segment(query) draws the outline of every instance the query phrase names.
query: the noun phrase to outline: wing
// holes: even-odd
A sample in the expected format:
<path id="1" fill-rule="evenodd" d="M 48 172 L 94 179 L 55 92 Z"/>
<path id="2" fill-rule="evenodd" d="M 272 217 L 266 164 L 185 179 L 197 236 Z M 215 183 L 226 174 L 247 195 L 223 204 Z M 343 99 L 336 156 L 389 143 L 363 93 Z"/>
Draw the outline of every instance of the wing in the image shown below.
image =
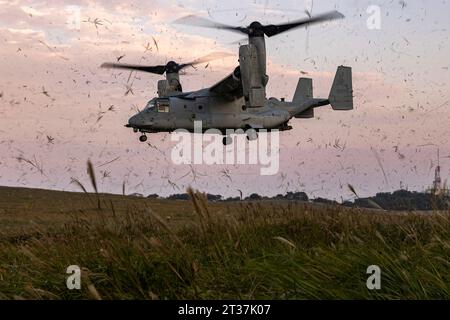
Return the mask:
<path id="1" fill-rule="evenodd" d="M 242 82 L 240 76 L 240 70 L 238 66 L 235 71 L 225 78 L 210 88 L 209 91 L 214 94 L 221 96 L 225 99 L 230 100 L 234 100 L 239 99 L 243 97 L 243 89 Z"/>

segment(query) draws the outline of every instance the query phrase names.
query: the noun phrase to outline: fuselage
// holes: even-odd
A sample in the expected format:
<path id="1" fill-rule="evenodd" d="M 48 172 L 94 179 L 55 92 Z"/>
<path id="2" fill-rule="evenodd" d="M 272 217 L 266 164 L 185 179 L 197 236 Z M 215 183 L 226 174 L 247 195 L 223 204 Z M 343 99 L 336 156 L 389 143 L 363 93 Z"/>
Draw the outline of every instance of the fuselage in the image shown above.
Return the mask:
<path id="1" fill-rule="evenodd" d="M 143 111 L 130 118 L 127 126 L 142 132 L 171 132 L 181 128 L 189 131 L 193 131 L 195 121 L 201 121 L 203 129 L 206 130 L 213 128 L 223 131 L 227 129 L 246 129 L 250 128 L 259 129 L 283 129 L 292 116 L 291 112 L 289 112 L 289 103 L 282 102 L 275 99 L 269 99 L 264 107 L 256 108 L 246 108 L 245 103 L 243 98 L 230 101 L 226 101 L 220 96 L 209 95 L 207 89 L 195 93 L 196 98 L 192 99 L 185 95 L 180 97 L 175 96 L 162 98 L 155 98 L 151 100 Z"/>

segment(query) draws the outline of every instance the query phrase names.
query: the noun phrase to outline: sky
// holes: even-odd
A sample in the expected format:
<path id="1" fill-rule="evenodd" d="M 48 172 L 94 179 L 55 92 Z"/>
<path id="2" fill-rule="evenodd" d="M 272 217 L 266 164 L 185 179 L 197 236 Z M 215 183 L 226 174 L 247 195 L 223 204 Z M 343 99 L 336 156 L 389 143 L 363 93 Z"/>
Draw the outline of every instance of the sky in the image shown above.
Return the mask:
<path id="1" fill-rule="evenodd" d="M 100 191 L 120 194 L 125 183 L 127 193 L 158 194 L 163 196 L 184 192 L 188 185 L 205 192 L 230 196 L 255 193 L 270 196 L 291 191 L 305 191 L 312 197 L 325 197 L 340 200 L 353 199 L 348 183 L 362 196 L 405 188 L 422 192 L 432 184 L 439 148 L 443 179 L 450 178 L 450 44 L 449 0 L 340 1 L 260 1 L 256 0 L 202 1 L 0 1 L 0 185 L 80 191 L 72 177 L 90 186 L 85 166 L 89 158 L 94 164 Z M 267 40 L 269 82 L 267 90 L 269 96 L 291 100 L 299 77 L 313 77 L 315 97 L 328 97 L 337 65 L 347 65 L 353 67 L 355 110 L 348 112 L 333 112 L 329 106 L 316 111 L 316 119 L 295 119 L 290 122 L 294 129 L 280 134 L 280 170 L 276 176 L 260 176 L 260 166 L 241 165 L 229 166 L 175 166 L 169 157 L 174 144 L 167 133 L 149 135 L 149 144 L 139 143 L 137 134 L 122 126 L 155 95 L 158 76 L 108 70 L 98 68 L 104 62 L 114 62 L 120 56 L 122 63 L 163 64 L 170 60 L 186 62 L 215 51 L 231 53 L 229 57 L 190 70 L 181 79 L 185 92 L 207 87 L 226 77 L 237 65 L 238 42 L 246 42 L 239 34 L 172 24 L 177 18 L 193 14 L 231 25 L 247 25 L 256 20 L 265 23 L 279 23 L 306 17 L 305 9 L 315 14 L 338 9 L 347 18 L 306 29 L 298 29 Z M 379 28 L 369 28 L 368 23 L 373 17 L 373 8 L 380 8 Z"/>

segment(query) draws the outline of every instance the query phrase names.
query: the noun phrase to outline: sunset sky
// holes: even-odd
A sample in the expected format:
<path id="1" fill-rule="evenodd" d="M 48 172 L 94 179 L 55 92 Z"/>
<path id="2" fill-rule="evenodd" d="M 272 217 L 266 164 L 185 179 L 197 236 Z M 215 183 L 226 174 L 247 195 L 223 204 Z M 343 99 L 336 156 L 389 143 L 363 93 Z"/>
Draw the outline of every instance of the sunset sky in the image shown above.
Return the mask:
<path id="1" fill-rule="evenodd" d="M 439 147 L 444 179 L 450 178 L 450 32 L 450 1 L 393 0 L 375 1 L 346 0 L 342 1 L 257 1 L 236 0 L 222 1 L 197 0 L 183 1 L 0 1 L 0 185 L 46 188 L 79 191 L 70 178 L 76 178 L 89 186 L 85 163 L 91 158 L 96 170 L 101 192 L 121 193 L 124 180 L 127 193 L 170 195 L 183 192 L 189 186 L 211 193 L 238 196 L 241 189 L 245 195 L 256 193 L 270 196 L 289 191 L 305 191 L 312 197 L 351 199 L 352 195 L 346 186 L 351 183 L 361 196 L 404 188 L 421 191 L 431 185 Z M 191 13 L 231 25 L 247 25 L 256 20 L 265 23 L 278 23 L 306 17 L 305 9 L 314 14 L 337 9 L 346 16 L 344 20 L 292 31 L 268 40 L 268 96 L 292 98 L 299 77 L 313 77 L 315 97 L 327 98 L 338 65 L 353 66 L 355 110 L 351 112 L 334 112 L 328 107 L 317 110 L 315 120 L 291 120 L 294 130 L 280 134 L 281 153 L 280 172 L 275 176 L 259 176 L 259 166 L 174 166 L 169 158 L 173 144 L 168 135 L 162 133 L 148 136 L 151 146 L 138 142 L 138 135 L 123 126 L 132 115 L 156 95 L 156 83 L 161 77 L 148 74 L 133 74 L 128 83 L 133 92 L 125 96 L 130 73 L 98 68 L 104 62 L 114 62 L 122 55 L 122 63 L 163 64 L 170 60 L 186 62 L 215 51 L 229 52 L 234 55 L 188 71 L 181 79 L 185 92 L 207 87 L 229 74 L 237 64 L 238 42 L 244 38 L 238 34 L 173 24 L 174 20 Z M 381 8 L 381 29 L 371 31 L 367 26 L 367 8 L 374 5 Z"/>

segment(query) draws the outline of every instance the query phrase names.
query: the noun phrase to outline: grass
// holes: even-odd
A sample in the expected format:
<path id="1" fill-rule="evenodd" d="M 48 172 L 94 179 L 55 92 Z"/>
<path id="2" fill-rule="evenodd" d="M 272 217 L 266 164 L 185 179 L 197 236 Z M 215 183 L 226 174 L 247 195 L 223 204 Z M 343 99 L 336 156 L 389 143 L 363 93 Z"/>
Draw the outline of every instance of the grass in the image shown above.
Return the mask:
<path id="1" fill-rule="evenodd" d="M 4 195 L 0 215 L 0 299 L 446 299 L 450 297 L 450 213 L 395 214 L 381 211 L 352 209 L 290 202 L 213 204 L 208 203 L 202 194 L 189 190 L 192 202 L 151 200 L 105 195 L 74 194 L 14 189 L 0 189 L 0 193 L 9 192 L 20 200 L 15 202 Z M 66 288 L 66 267 L 76 264 L 82 268 L 82 289 L 71 291 Z M 367 268 L 371 265 L 378 265 L 382 271 L 382 291 L 369 291 L 366 286 Z M 24 199 L 32 195 L 31 201 Z"/>

